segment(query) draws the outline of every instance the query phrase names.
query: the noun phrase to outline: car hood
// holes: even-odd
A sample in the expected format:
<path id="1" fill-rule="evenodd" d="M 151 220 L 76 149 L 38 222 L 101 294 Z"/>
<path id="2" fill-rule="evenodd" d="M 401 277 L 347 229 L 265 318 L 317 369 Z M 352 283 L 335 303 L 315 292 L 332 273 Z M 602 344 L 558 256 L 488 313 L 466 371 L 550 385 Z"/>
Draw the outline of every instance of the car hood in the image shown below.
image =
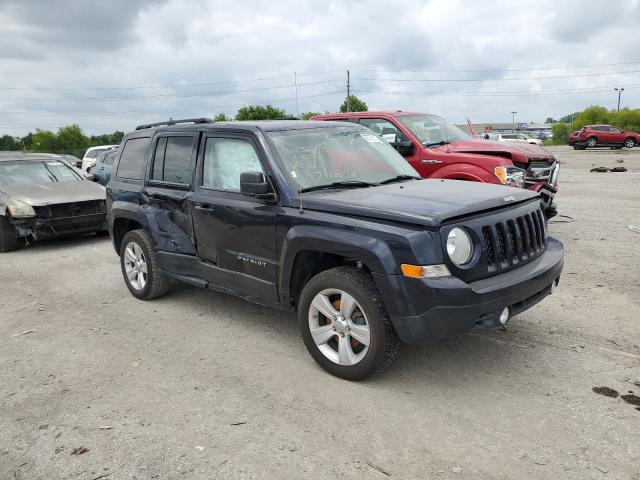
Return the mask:
<path id="1" fill-rule="evenodd" d="M 61 182 L 52 182 L 44 184 L 26 184 L 10 186 L 0 186 L 0 191 L 10 198 L 18 200 L 33 206 L 44 206 L 56 204 L 98 200 L 105 200 L 106 196 L 104 187 L 96 183 L 86 180 L 81 181 Z"/>
<path id="2" fill-rule="evenodd" d="M 535 199 L 539 195 L 529 190 L 497 185 L 453 180 L 433 180 L 410 181 L 374 187 L 338 190 L 325 190 L 304 194 L 302 205 L 307 209 L 429 226 L 439 226 L 444 220 L 499 208 Z"/>
<path id="3" fill-rule="evenodd" d="M 498 142 L 486 140 L 459 140 L 450 144 L 438 147 L 439 150 L 444 151 L 460 153 L 480 154 L 506 157 L 517 163 L 528 163 L 534 160 L 553 160 L 553 155 L 542 147 L 535 145 L 526 143 L 506 142 Z"/>

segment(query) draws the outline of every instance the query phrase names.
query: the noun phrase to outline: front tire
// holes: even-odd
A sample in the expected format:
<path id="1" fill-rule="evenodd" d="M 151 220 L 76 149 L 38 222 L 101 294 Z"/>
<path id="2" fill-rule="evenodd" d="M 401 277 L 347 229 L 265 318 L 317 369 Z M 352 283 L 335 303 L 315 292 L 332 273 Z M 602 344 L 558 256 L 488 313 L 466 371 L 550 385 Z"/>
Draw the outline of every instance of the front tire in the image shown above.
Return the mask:
<path id="1" fill-rule="evenodd" d="M 391 364 L 398 354 L 399 342 L 379 292 L 370 276 L 361 270 L 350 267 L 339 267 L 322 272 L 311 279 L 303 289 L 298 306 L 298 318 L 300 330 L 306 347 L 312 357 L 325 370 L 338 377 L 354 381 L 362 380 L 383 370 Z"/>
<path id="2" fill-rule="evenodd" d="M 128 232 L 123 238 L 120 249 L 121 268 L 126 285 L 132 295 L 141 300 L 150 300 L 164 295 L 168 288 L 168 280 L 159 267 L 159 263 L 150 238 L 144 230 L 139 229 Z"/>
<path id="3" fill-rule="evenodd" d="M 586 144 L 587 147 L 592 148 L 596 146 L 598 142 L 596 137 L 591 137 L 587 139 Z"/>
<path id="4" fill-rule="evenodd" d="M 636 143 L 635 139 L 631 138 L 627 138 L 624 143 L 624 146 L 627 148 L 633 148 L 636 144 Z"/>
<path id="5" fill-rule="evenodd" d="M 7 219 L 3 215 L 0 219 L 0 253 L 4 253 L 9 252 L 15 250 L 19 247 L 19 243 L 14 230 Z"/>

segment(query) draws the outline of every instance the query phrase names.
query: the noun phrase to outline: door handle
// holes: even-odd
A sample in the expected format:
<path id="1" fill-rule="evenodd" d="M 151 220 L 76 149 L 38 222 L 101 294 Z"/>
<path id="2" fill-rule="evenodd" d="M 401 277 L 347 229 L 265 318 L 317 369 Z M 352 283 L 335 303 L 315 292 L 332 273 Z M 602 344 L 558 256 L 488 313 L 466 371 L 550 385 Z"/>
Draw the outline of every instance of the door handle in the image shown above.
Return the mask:
<path id="1" fill-rule="evenodd" d="M 201 211 L 213 211 L 215 210 L 212 206 L 204 204 L 197 204 L 196 206 L 195 204 L 195 209 Z"/>
<path id="2" fill-rule="evenodd" d="M 433 164 L 439 164 L 443 163 L 442 161 L 438 160 L 422 160 L 421 163 L 424 164 L 430 165 Z"/>

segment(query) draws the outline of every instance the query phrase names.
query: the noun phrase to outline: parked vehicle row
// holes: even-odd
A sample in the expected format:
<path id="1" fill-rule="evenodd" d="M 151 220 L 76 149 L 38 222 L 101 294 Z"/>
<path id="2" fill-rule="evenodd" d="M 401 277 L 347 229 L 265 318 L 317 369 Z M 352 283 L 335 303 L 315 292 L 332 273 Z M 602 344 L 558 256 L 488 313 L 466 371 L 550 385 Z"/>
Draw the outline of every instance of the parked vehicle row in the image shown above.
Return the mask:
<path id="1" fill-rule="evenodd" d="M 555 195 L 558 187 L 559 163 L 556 157 L 539 146 L 521 143 L 481 141 L 472 138 L 456 126 L 436 115 L 405 112 L 361 112 L 318 115 L 310 119 L 328 121 L 333 120 L 346 121 L 366 126 L 387 140 L 411 165 L 424 178 L 439 178 L 498 184 L 530 189 L 539 193 L 543 201 L 545 215 L 549 218 L 557 214 Z"/>
<path id="2" fill-rule="evenodd" d="M 215 123 L 207 119 L 172 121 L 141 126 L 125 136 L 116 156 L 107 190 L 108 226 L 126 286 L 134 297 L 147 301 L 165 294 L 171 279 L 231 294 L 285 311 L 297 311 L 300 330 L 309 353 L 320 366 L 338 377 L 360 380 L 388 366 L 397 355 L 400 341 L 420 345 L 457 335 L 478 327 L 501 325 L 550 294 L 559 281 L 563 263 L 563 244 L 548 235 L 543 203 L 536 190 L 439 178 L 423 180 L 414 165 L 424 168 L 432 164 L 421 161 L 455 153 L 468 160 L 471 167 L 482 169 L 470 159 L 480 148 L 464 138 L 453 140 L 460 133 L 421 115 L 373 116 L 355 114 L 352 121 L 279 121 Z M 483 146 L 483 155 L 507 168 L 507 160 L 493 153 L 499 147 Z M 514 149 L 513 157 L 532 163 L 525 150 Z"/>
<path id="3" fill-rule="evenodd" d="M 543 140 L 529 135 L 524 133 L 501 133 L 503 134 L 498 134 L 496 140 L 499 141 L 503 141 L 521 143 L 525 143 L 535 145 L 542 146 Z"/>
<path id="4" fill-rule="evenodd" d="M 634 132 L 628 131 L 609 125 L 588 125 L 579 130 L 571 133 L 568 140 L 569 145 L 574 147 L 577 150 L 583 150 L 587 148 L 608 147 L 616 149 L 627 148 L 633 148 L 640 143 L 640 134 Z"/>

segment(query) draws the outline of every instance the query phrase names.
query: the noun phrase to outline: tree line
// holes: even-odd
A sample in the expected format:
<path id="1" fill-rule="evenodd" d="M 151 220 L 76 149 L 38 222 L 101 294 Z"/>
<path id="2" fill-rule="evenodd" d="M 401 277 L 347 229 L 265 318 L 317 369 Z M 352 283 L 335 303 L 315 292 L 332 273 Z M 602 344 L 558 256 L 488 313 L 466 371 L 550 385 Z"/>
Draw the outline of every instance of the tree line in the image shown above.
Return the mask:
<path id="1" fill-rule="evenodd" d="M 116 131 L 110 134 L 86 136 L 78 124 L 73 124 L 60 128 L 55 132 L 38 128 L 35 133 L 29 132 L 25 137 L 15 137 L 8 135 L 0 136 L 0 151 L 13 151 L 42 152 L 64 154 L 69 154 L 81 158 L 90 146 L 119 144 L 125 133 L 121 131 Z M 292 119 L 296 116 L 282 109 L 269 105 L 252 105 L 240 108 L 233 118 L 224 114 L 214 114 L 214 121 L 249 120 Z M 346 97 L 340 108 L 340 112 L 347 112 L 347 105 L 351 111 L 367 111 L 368 107 L 365 102 L 351 94 L 348 103 Z M 299 115 L 300 119 L 306 120 L 320 112 L 304 112 Z"/>

